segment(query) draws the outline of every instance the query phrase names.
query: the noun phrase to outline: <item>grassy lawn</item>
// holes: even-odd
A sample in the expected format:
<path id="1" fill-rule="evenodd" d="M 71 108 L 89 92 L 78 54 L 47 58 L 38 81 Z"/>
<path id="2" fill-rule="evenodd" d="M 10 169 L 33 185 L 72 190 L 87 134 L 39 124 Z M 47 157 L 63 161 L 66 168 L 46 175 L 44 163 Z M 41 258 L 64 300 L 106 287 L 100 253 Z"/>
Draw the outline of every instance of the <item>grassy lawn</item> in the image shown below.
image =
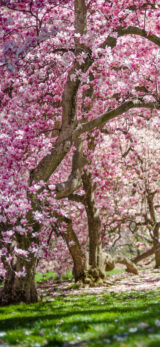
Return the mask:
<path id="1" fill-rule="evenodd" d="M 0 344 L 3 346 L 32 346 L 36 347 L 45 346 L 62 346 L 66 347 L 71 346 L 90 346 L 94 347 L 111 346 L 119 346 L 123 347 L 128 346 L 134 347 L 141 346 L 160 347 L 160 291 L 151 291 L 149 292 L 140 292 L 112 293 L 96 295 L 82 295 L 70 297 L 60 297 L 30 305 L 23 304 L 6 307 L 0 307 Z"/>
<path id="2" fill-rule="evenodd" d="M 51 278 L 54 279 L 52 280 L 59 279 L 61 281 L 65 280 L 65 279 L 69 280 L 73 279 L 73 276 L 71 271 L 69 271 L 64 275 L 63 275 L 59 278 L 57 278 L 57 276 L 56 272 L 55 272 L 47 271 L 49 272 L 44 272 L 44 274 L 40 273 L 42 272 L 37 272 L 35 276 L 35 278 L 36 282 L 43 281 L 45 281 Z M 126 271 L 122 269 L 113 269 L 115 270 L 107 271 L 106 273 L 107 277 L 109 274 L 124 273 Z"/>
<path id="3" fill-rule="evenodd" d="M 55 272 L 47 271 L 49 272 L 44 272 L 44 274 L 40 273 L 42 272 L 37 272 L 35 276 L 35 280 L 36 282 L 43 281 L 47 281 L 49 279 L 54 279 L 52 280 L 59 279 L 61 281 L 65 280 L 66 279 L 73 279 L 73 276 L 71 271 L 69 271 L 64 275 L 63 275 L 59 278 L 57 277 L 57 273 Z"/>

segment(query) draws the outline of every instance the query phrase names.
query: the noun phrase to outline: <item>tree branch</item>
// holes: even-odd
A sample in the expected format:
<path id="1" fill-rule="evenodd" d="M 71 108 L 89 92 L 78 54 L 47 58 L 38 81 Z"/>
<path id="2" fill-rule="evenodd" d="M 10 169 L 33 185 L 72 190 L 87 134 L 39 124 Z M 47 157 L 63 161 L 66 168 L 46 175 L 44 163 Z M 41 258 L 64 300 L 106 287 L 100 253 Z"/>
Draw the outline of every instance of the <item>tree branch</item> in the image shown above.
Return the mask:
<path id="1" fill-rule="evenodd" d="M 73 133 L 73 137 L 72 138 L 74 139 L 81 134 L 92 130 L 96 127 L 100 127 L 102 126 L 110 120 L 113 119 L 118 116 L 131 109 L 136 108 L 159 109 L 158 110 L 160 109 L 160 102 L 152 102 L 146 103 L 139 100 L 133 100 L 125 102 L 114 109 L 111 110 L 88 122 L 79 124 L 78 126 Z"/>
<path id="2" fill-rule="evenodd" d="M 146 30 L 141 28 L 132 26 L 129 26 L 125 28 L 121 27 L 115 30 L 118 34 L 118 37 L 121 37 L 127 35 L 137 35 L 147 39 L 148 40 L 152 42 L 158 46 L 160 46 L 160 37 L 159 37 L 154 34 L 148 34 Z M 100 45 L 100 48 L 104 48 L 107 46 L 111 46 L 109 47 L 114 48 L 115 47 L 117 43 L 117 39 L 111 36 L 108 36 L 104 42 Z"/>
<path id="3" fill-rule="evenodd" d="M 68 196 L 68 199 L 76 202 L 84 204 L 84 201 L 85 195 L 73 194 L 72 194 Z"/>
<path id="4" fill-rule="evenodd" d="M 72 170 L 70 175 L 67 181 L 60 183 L 56 185 L 56 195 L 57 199 L 60 199 L 68 196 L 72 194 L 75 190 L 79 188 L 82 183 L 81 180 L 81 172 L 85 164 L 87 164 L 87 160 L 86 159 L 83 155 L 83 142 L 79 139 L 77 139 L 75 143 L 76 147 L 76 149 L 73 155 L 72 162 Z"/>
<path id="5" fill-rule="evenodd" d="M 147 251 L 136 257 L 132 259 L 132 262 L 137 263 L 146 258 L 150 256 L 156 252 L 156 251 L 160 249 L 160 243 L 158 243 L 158 244 Z"/>
<path id="6" fill-rule="evenodd" d="M 131 34 L 140 36 L 145 38 L 154 43 L 158 46 L 160 46 L 160 37 L 157 36 L 153 34 L 149 34 L 143 29 L 137 27 L 131 26 L 130 26 L 126 28 L 121 28 L 117 29 L 118 35 L 120 37 L 122 36 Z"/>

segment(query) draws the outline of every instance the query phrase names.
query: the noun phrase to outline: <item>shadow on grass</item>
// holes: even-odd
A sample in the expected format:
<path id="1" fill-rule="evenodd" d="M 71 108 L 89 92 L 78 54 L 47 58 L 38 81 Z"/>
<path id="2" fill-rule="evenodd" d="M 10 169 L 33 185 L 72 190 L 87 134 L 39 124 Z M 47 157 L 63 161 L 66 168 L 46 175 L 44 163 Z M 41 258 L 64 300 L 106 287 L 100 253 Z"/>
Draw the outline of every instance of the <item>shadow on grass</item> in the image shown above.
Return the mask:
<path id="1" fill-rule="evenodd" d="M 59 319 L 70 317 L 77 316 L 77 315 L 85 317 L 86 315 L 93 316 L 91 315 L 96 315 L 100 316 L 105 313 L 110 313 L 108 314 L 116 313 L 125 315 L 125 313 L 136 313 L 136 322 L 143 320 L 141 319 L 143 318 L 148 319 L 146 318 L 151 318 L 151 310 L 152 312 L 152 318 L 157 318 L 157 312 L 160 312 L 160 304 L 150 304 L 149 307 L 149 311 L 146 315 L 146 310 L 144 313 L 144 309 L 148 310 L 147 309 L 147 304 L 145 308 L 145 306 L 140 307 L 140 306 L 135 308 L 133 307 L 121 307 L 123 308 L 116 307 L 93 310 L 94 309 L 84 310 L 70 311 L 65 313 L 62 309 L 62 313 L 48 314 L 34 315 L 34 313 L 40 313 L 41 309 L 41 308 L 33 309 L 31 309 L 32 315 L 27 315 L 26 317 L 8 318 L 4 319 L 0 319 L 0 327 L 1 329 L 16 328 L 17 324 L 20 328 L 25 327 L 28 322 L 32 323 L 32 324 L 38 320 L 42 322 L 50 319 L 53 321 Z M 94 322 L 99 323 L 109 322 L 113 322 L 113 319 L 106 318 L 102 319 L 99 318 L 97 321 L 97 318 Z M 17 308 L 17 312 L 23 312 L 24 314 L 24 309 Z M 127 323 L 131 322 L 135 318 L 131 319 L 127 318 Z M 47 307 L 45 309 L 43 304 L 42 309 L 42 311 L 47 311 Z M 55 306 L 54 309 L 59 309 L 59 308 Z M 72 304 L 72 310 L 74 307 L 74 305 L 73 306 Z M 75 305 L 76 306 L 78 307 L 80 305 Z M 76 319 L 76 324 L 78 323 Z M 90 323 L 93 323 L 91 320 Z M 26 307 L 26 311 L 28 311 L 27 309 Z M 1 314 L 1 310 L 0 308 L 0 312 Z M 6 328 L 5 326 L 6 323 Z"/>
<path id="2" fill-rule="evenodd" d="M 153 323 L 159 318 L 160 306 L 160 302 L 156 301 L 160 299 L 159 293 L 156 298 L 155 292 L 148 294 L 141 294 L 131 293 L 123 295 L 105 295 L 98 297 L 91 295 L 87 298 L 86 296 L 58 299 L 54 302 L 40 303 L 29 305 L 21 305 L 4 308 L 0 308 L 0 331 L 9 331 L 16 332 L 17 329 L 32 329 L 31 333 L 33 338 L 38 335 L 39 331 L 46 331 L 46 335 L 47 341 L 42 346 L 68 347 L 74 344 L 65 340 L 71 341 L 72 336 L 80 336 L 81 343 L 75 341 L 74 346 L 94 346 L 98 347 L 110 345 L 118 346 L 122 342 L 126 343 L 131 339 L 138 339 L 142 341 L 151 336 L 152 342 L 148 341 L 145 346 L 152 347 L 156 347 L 160 346 L 160 332 L 159 321 L 157 326 Z M 16 337 L 12 339 L 12 345 L 16 345 Z M 147 324 L 141 327 L 139 326 L 142 322 Z M 65 337 L 66 331 L 71 337 Z M 21 337 L 21 343 L 23 343 L 24 337 Z M 9 316 L 15 314 L 15 317 L 10 317 Z M 150 302 L 150 299 L 157 302 Z M 8 317 L 3 318 L 7 313 Z M 5 341 L 7 342 L 7 336 Z"/>

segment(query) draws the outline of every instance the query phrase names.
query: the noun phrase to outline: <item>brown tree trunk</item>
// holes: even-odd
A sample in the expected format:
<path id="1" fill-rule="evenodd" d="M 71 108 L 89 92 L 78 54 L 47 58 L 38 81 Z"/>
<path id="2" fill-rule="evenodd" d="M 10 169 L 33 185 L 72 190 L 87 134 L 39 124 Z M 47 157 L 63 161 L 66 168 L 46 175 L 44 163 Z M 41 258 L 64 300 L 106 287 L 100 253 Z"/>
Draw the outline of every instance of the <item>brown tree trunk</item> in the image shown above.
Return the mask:
<path id="1" fill-rule="evenodd" d="M 159 241 L 159 231 L 160 223 L 156 221 L 156 216 L 154 204 L 154 199 L 155 193 L 156 192 L 152 193 L 148 191 L 147 200 L 148 202 L 149 210 L 152 222 L 154 223 L 153 234 L 153 246 L 156 247 L 158 245 Z M 160 249 L 157 249 L 155 252 L 155 268 L 159 268 L 160 266 Z"/>
<path id="2" fill-rule="evenodd" d="M 160 268 L 160 249 L 156 251 L 155 254 L 155 268 Z"/>
<path id="3" fill-rule="evenodd" d="M 91 279 L 91 285 L 98 282 L 102 283 L 104 281 L 102 281 L 105 277 L 105 259 L 103 255 L 102 247 L 101 242 L 101 222 L 98 209 L 97 208 L 95 203 L 94 192 L 94 188 L 91 175 L 89 171 L 84 170 L 82 177 L 84 191 L 85 191 L 84 203 L 87 215 L 88 223 L 89 246 L 89 267 L 88 274 L 90 275 Z"/>
<path id="4" fill-rule="evenodd" d="M 26 276 L 24 277 L 16 277 L 15 271 L 22 271 L 24 263 L 18 257 L 17 260 L 12 269 L 8 267 L 8 269 L 4 286 L 0 294 L 0 303 L 3 305 L 21 303 L 19 302 L 29 303 L 33 303 L 38 301 L 38 297 L 36 288 L 34 280 L 35 272 L 35 262 L 33 261 L 26 264 L 25 262 L 26 270 Z"/>
<path id="5" fill-rule="evenodd" d="M 159 223 L 157 223 L 153 231 L 154 241 L 154 246 L 157 246 L 159 242 Z M 160 249 L 157 249 L 155 252 L 155 268 L 159 268 L 160 266 Z"/>
<path id="6" fill-rule="evenodd" d="M 55 213 L 55 215 L 58 219 L 59 223 L 64 222 L 67 224 L 66 231 L 62 233 L 58 234 L 60 233 L 56 232 L 57 235 L 61 235 L 61 236 L 64 240 L 66 243 L 73 260 L 74 267 L 73 268 L 73 272 L 74 278 L 76 282 L 81 280 L 83 279 L 85 270 L 87 266 L 87 263 L 86 258 L 83 252 L 80 244 L 76 234 L 73 229 L 72 224 L 72 220 L 64 216 L 60 215 L 57 213 Z"/>
<path id="7" fill-rule="evenodd" d="M 15 303 L 21 303 L 19 302 L 29 303 L 38 302 L 38 296 L 34 279 L 35 275 L 37 261 L 37 257 L 33 253 L 29 251 L 31 245 L 33 241 L 38 248 L 39 238 L 33 238 L 31 233 L 28 232 L 27 235 L 21 235 L 15 232 L 15 239 L 11 247 L 10 252 L 13 256 L 11 264 L 6 261 L 6 257 L 3 256 L 2 259 L 6 272 L 4 287 L 1 289 L 0 298 L 0 304 L 5 305 Z M 31 211 L 27 216 L 28 220 L 32 225 L 34 232 L 40 232 L 40 223 L 33 221 Z M 23 250 L 28 252 L 26 257 L 20 255 L 15 253 L 15 248 Z M 19 277 L 20 272 L 24 273 L 24 275 Z"/>
<path id="8" fill-rule="evenodd" d="M 73 223 L 69 222 L 67 228 L 66 233 L 63 233 L 63 238 L 66 242 L 74 263 L 73 272 L 74 278 L 76 282 L 82 279 L 83 279 L 86 266 L 86 260 L 85 256 L 82 251 L 80 244 L 76 235 L 74 231 L 73 232 L 72 224 Z"/>

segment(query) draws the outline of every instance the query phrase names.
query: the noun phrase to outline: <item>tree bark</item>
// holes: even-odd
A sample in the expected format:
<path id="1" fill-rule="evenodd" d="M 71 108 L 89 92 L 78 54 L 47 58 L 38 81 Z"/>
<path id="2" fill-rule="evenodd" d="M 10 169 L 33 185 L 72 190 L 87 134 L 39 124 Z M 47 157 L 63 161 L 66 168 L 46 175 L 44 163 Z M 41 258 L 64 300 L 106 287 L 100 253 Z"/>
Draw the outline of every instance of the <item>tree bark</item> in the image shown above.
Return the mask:
<path id="1" fill-rule="evenodd" d="M 156 214 L 154 204 L 154 200 L 155 192 L 152 192 L 148 191 L 147 198 L 148 205 L 151 219 L 153 223 L 154 227 L 153 228 L 153 246 L 156 247 L 158 245 L 159 241 L 159 230 L 160 224 L 156 219 Z M 155 252 L 155 268 L 159 268 L 160 266 L 160 249 L 157 249 Z"/>
<path id="2" fill-rule="evenodd" d="M 155 254 L 155 268 L 160 268 L 160 249 L 156 251 Z"/>
<path id="3" fill-rule="evenodd" d="M 38 301 L 38 297 L 34 279 L 36 266 L 36 262 L 33 260 L 27 263 L 27 265 L 23 260 L 23 262 L 18 258 L 17 257 L 16 263 L 12 268 L 8 267 L 6 275 L 6 278 L 4 286 L 2 290 L 1 291 L 0 304 L 5 305 L 12 304 L 16 304 L 21 302 L 28 303 L 33 303 Z M 26 276 L 24 277 L 16 277 L 15 271 L 22 271 L 22 265 L 24 265 L 25 263 L 26 272 Z"/>
<path id="4" fill-rule="evenodd" d="M 126 257 L 122 256 L 116 256 L 115 259 L 115 263 L 119 263 L 127 266 L 125 267 L 127 268 L 126 271 L 131 273 L 138 274 L 138 271 L 136 266 L 131 260 Z"/>
<path id="5" fill-rule="evenodd" d="M 98 209 L 97 209 L 95 201 L 94 192 L 94 188 L 91 175 L 89 171 L 84 170 L 82 176 L 83 188 L 85 192 L 84 201 L 84 203 L 87 215 L 88 223 L 89 246 L 89 274 L 90 274 L 92 278 L 91 277 L 92 282 L 102 281 L 105 277 L 105 260 L 103 254 L 101 242 L 101 222 Z"/>
<path id="6" fill-rule="evenodd" d="M 58 236 L 61 235 L 62 239 L 63 238 L 67 245 L 69 251 L 73 260 L 73 265 L 74 263 L 73 269 L 73 273 L 75 281 L 76 282 L 82 280 L 84 276 L 84 273 L 86 269 L 87 265 L 87 261 L 80 244 L 76 234 L 73 229 L 72 224 L 72 220 L 55 212 L 55 215 L 60 223 L 63 222 L 67 223 L 66 230 L 67 231 L 59 233 L 55 231 Z"/>
<path id="7" fill-rule="evenodd" d="M 158 244 L 147 251 L 143 253 L 132 259 L 132 262 L 136 263 L 135 264 L 148 257 L 152 255 L 159 249 L 160 249 L 160 243 L 158 243 Z"/>
<path id="8" fill-rule="evenodd" d="M 159 223 L 157 223 L 153 231 L 154 241 L 154 246 L 157 246 L 159 243 Z M 155 268 L 159 268 L 160 266 L 160 249 L 157 249 L 155 252 Z"/>
<path id="9" fill-rule="evenodd" d="M 82 251 L 80 244 L 76 235 L 72 227 L 72 222 L 69 222 L 67 228 L 66 232 L 62 235 L 64 240 L 65 240 L 71 255 L 73 260 L 74 265 L 73 269 L 73 273 L 75 281 L 76 282 L 82 279 L 83 279 L 86 266 L 86 260 L 85 256 Z"/>
<path id="10" fill-rule="evenodd" d="M 126 265 L 126 271 L 131 273 L 138 274 L 138 271 L 136 266 L 133 262 L 133 261 L 124 256 L 120 255 L 113 257 L 109 254 L 108 253 L 104 253 L 105 263 L 105 269 L 106 271 L 110 271 L 114 269 L 116 264 L 117 263 L 121 264 Z"/>
<path id="11" fill-rule="evenodd" d="M 28 235 L 22 235 L 16 232 L 14 236 L 15 237 L 13 243 L 8 247 L 12 247 L 9 251 L 12 255 L 12 260 L 10 264 L 7 261 L 5 256 L 2 257 L 2 261 L 6 270 L 5 282 L 0 294 L 0 304 L 4 305 L 23 302 L 28 303 L 38 302 L 38 296 L 34 279 L 35 275 L 37 260 L 37 255 L 29 250 L 34 241 L 34 245 L 38 247 L 39 243 L 39 238 L 37 237 L 33 238 L 32 233 L 26 231 Z M 27 215 L 28 222 L 33 228 L 33 232 L 39 233 L 41 228 L 38 222 L 34 221 L 33 216 L 31 210 Z M 29 253 L 25 256 L 21 256 L 15 252 L 15 248 L 23 250 Z M 20 272 L 24 272 L 23 277 L 19 277 Z"/>

